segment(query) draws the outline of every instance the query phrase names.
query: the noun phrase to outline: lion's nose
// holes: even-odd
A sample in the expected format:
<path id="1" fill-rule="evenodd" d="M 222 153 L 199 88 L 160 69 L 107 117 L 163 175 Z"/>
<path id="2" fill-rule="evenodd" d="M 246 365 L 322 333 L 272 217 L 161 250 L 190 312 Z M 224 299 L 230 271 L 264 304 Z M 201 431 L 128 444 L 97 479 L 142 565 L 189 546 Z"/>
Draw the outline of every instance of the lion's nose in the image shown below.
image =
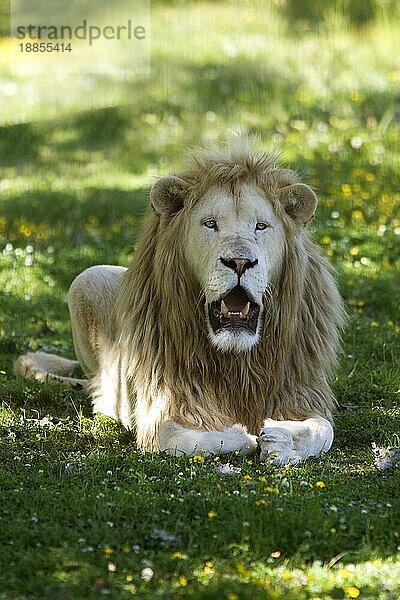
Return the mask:
<path id="1" fill-rule="evenodd" d="M 239 278 L 247 269 L 252 268 L 258 264 L 258 260 L 256 258 L 253 262 L 250 258 L 234 258 L 226 259 L 221 256 L 221 261 L 225 266 L 234 270 L 238 274 Z"/>

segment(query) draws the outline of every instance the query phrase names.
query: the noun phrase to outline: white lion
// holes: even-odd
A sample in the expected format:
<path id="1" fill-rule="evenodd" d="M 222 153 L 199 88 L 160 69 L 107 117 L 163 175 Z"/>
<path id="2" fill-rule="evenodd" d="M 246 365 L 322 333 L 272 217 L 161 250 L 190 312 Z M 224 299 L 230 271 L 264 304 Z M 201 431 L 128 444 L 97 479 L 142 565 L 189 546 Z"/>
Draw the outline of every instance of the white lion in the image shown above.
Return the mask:
<path id="1" fill-rule="evenodd" d="M 247 455 L 260 451 L 260 458 L 275 464 L 292 464 L 329 450 L 333 440 L 332 417 L 335 399 L 326 380 L 336 359 L 339 331 L 343 322 L 343 305 L 327 264 L 308 237 L 305 225 L 313 217 L 317 201 L 314 192 L 293 171 L 275 166 L 273 157 L 256 151 L 251 141 L 242 139 L 224 148 L 201 150 L 194 155 L 183 173 L 160 178 L 151 191 L 151 213 L 146 221 L 130 267 L 98 266 L 87 269 L 75 279 L 70 289 L 69 302 L 76 355 L 88 379 L 94 411 L 113 417 L 135 432 L 138 445 L 144 449 L 159 449 L 174 454 L 239 452 Z M 54 377 L 74 383 L 84 382 L 67 377 L 76 363 L 42 353 L 31 353 L 17 359 L 15 373 L 44 379 Z"/>

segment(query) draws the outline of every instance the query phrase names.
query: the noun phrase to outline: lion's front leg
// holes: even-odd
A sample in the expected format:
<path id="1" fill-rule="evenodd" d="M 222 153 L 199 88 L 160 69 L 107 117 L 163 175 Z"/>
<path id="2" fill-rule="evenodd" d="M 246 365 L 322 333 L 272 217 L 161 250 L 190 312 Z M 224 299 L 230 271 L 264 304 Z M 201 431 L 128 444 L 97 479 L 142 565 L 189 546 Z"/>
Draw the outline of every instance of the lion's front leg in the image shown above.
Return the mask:
<path id="1" fill-rule="evenodd" d="M 159 446 L 161 451 L 165 451 L 172 455 L 177 456 L 184 454 L 200 454 L 204 455 L 215 454 L 224 454 L 237 451 L 240 455 L 245 456 L 254 454 L 257 449 L 257 437 L 249 434 L 244 426 L 237 424 L 226 428 L 222 431 L 206 431 L 191 429 L 185 427 L 173 421 L 166 421 L 161 424 L 159 432 Z"/>
<path id="2" fill-rule="evenodd" d="M 329 450 L 332 444 L 334 435 L 331 423 L 326 419 L 320 416 L 315 416 L 302 421 L 282 421 L 271 419 L 266 419 L 262 430 L 258 440 L 260 451 L 260 460 L 266 462 L 277 465 L 295 464 L 306 459 L 311 456 L 317 456 Z"/>

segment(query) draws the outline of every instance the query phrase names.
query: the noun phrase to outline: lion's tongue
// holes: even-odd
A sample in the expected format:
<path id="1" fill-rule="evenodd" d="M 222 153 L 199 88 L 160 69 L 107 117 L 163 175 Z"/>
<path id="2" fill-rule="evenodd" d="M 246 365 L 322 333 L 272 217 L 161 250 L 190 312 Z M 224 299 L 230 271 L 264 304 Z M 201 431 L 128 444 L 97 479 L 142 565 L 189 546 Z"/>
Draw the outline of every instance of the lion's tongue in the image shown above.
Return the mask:
<path id="1" fill-rule="evenodd" d="M 240 286 L 236 286 L 230 293 L 225 296 L 223 300 L 229 312 L 239 312 L 243 311 L 248 303 L 248 297 L 244 290 Z"/>

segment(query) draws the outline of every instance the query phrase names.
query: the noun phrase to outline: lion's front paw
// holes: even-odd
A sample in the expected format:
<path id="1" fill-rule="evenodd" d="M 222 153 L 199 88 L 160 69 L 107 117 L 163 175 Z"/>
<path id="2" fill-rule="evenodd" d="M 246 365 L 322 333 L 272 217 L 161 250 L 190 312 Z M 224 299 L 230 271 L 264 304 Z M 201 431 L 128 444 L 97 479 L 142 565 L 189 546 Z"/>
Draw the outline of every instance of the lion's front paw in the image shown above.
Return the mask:
<path id="1" fill-rule="evenodd" d="M 274 465 L 279 466 L 291 464 L 292 465 L 296 464 L 302 460 L 302 457 L 297 453 L 295 449 L 292 435 L 290 431 L 284 427 L 264 427 L 257 439 L 260 451 L 260 458 L 261 462 L 267 462 Z"/>
<path id="2" fill-rule="evenodd" d="M 239 455 L 244 456 L 253 455 L 257 449 L 257 440 L 256 436 L 249 434 L 244 426 L 238 424 L 225 428 L 223 432 L 223 438 L 220 443 L 220 447 L 219 452 L 223 453 L 232 452 L 238 452 Z"/>

